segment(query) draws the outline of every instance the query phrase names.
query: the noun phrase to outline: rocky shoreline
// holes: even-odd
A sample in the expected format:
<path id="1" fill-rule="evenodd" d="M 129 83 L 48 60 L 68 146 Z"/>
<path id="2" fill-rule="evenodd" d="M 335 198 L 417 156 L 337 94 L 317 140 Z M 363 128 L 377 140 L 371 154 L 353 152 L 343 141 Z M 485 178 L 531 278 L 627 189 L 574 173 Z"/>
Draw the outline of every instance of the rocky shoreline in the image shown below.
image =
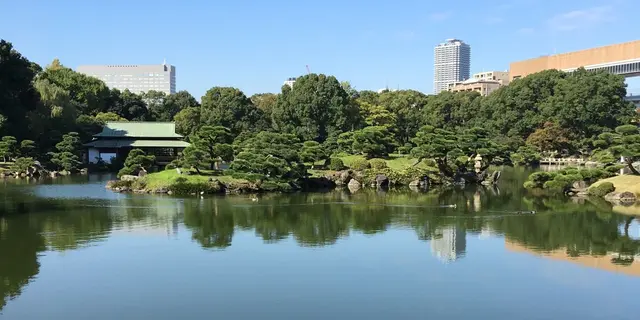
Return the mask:
<path id="1" fill-rule="evenodd" d="M 387 174 L 350 170 L 329 172 L 322 177 L 309 177 L 288 182 L 280 182 L 268 180 L 262 180 L 253 182 L 244 180 L 222 181 L 214 176 L 205 181 L 192 182 L 183 177 L 168 182 L 161 187 L 148 187 L 145 180 L 145 175 L 138 176 L 124 175 L 118 180 L 112 180 L 107 183 L 106 188 L 115 192 L 124 193 L 151 194 L 186 195 L 223 194 L 257 193 L 266 192 L 322 191 L 345 187 L 352 193 L 364 188 L 376 188 L 407 187 L 415 191 L 423 191 L 435 185 L 444 184 L 427 175 L 408 177 L 391 177 Z M 483 186 L 496 183 L 500 176 L 499 170 L 495 174 L 489 175 L 487 180 L 482 182 Z"/>

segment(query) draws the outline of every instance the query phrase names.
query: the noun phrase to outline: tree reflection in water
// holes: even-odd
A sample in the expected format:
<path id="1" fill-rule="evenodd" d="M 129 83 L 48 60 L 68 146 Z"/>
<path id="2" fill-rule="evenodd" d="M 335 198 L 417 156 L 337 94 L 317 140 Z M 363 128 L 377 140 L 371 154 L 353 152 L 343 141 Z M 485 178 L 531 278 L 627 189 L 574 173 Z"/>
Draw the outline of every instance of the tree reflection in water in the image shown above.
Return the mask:
<path id="1" fill-rule="evenodd" d="M 499 188 L 477 187 L 420 193 L 403 190 L 361 190 L 354 194 L 341 190 L 324 193 L 294 194 L 264 194 L 257 203 L 244 196 L 215 197 L 204 199 L 180 199 L 152 196 L 131 196 L 118 201 L 92 200 L 87 207 L 87 200 L 60 200 L 42 199 L 22 193 L 12 193 L 8 187 L 0 197 L 0 250 L 0 283 L 1 307 L 20 293 L 23 287 L 36 276 L 39 270 L 38 254 L 46 250 L 72 250 L 104 241 L 114 230 L 132 228 L 142 225 L 165 225 L 175 233 L 181 221 L 194 239 L 202 248 L 223 250 L 232 245 L 236 232 L 249 230 L 270 245 L 292 237 L 300 246 L 329 246 L 353 233 L 373 235 L 392 229 L 413 229 L 418 239 L 429 241 L 432 253 L 448 263 L 465 256 L 467 234 L 490 233 L 530 249 L 545 252 L 564 250 L 569 257 L 612 255 L 611 261 L 619 265 L 631 265 L 640 251 L 640 240 L 629 237 L 629 228 L 634 218 L 615 214 L 607 202 L 591 200 L 578 203 L 566 199 L 531 195 L 522 189 L 519 179 L 506 178 Z M 523 215 L 515 212 L 536 210 L 536 215 Z"/>

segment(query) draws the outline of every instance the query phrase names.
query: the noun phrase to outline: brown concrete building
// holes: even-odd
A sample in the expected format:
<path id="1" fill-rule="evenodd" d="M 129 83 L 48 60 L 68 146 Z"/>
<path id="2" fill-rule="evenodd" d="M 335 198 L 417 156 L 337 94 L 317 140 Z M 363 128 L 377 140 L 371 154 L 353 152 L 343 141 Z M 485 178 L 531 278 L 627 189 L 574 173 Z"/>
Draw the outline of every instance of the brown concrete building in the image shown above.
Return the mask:
<path id="1" fill-rule="evenodd" d="M 640 40 L 589 49 L 560 54 L 546 56 L 522 61 L 514 62 L 510 64 L 510 74 L 511 80 L 526 76 L 533 73 L 539 72 L 544 70 L 555 69 L 566 71 L 572 71 L 578 68 L 583 67 L 588 70 L 592 70 L 605 69 L 613 73 L 624 75 L 629 77 L 640 75 Z"/>

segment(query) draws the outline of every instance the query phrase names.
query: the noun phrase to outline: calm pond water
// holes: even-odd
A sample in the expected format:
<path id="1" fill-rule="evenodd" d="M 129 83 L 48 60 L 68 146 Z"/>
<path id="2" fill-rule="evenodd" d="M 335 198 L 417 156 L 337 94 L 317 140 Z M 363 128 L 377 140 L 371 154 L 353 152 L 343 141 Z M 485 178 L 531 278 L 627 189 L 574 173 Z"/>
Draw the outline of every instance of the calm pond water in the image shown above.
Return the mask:
<path id="1" fill-rule="evenodd" d="M 446 319 L 638 319 L 640 315 L 640 225 L 630 216 L 617 214 L 608 203 L 537 197 L 526 193 L 520 186 L 528 171 L 512 169 L 505 173 L 498 188 L 477 188 L 425 193 L 363 190 L 351 195 L 348 191 L 286 195 L 261 195 L 256 203 L 246 196 L 195 198 L 114 194 L 103 188 L 108 176 L 81 177 L 40 184 L 0 180 L 0 318 L 7 319 Z M 518 214 L 535 209 L 536 215 Z"/>

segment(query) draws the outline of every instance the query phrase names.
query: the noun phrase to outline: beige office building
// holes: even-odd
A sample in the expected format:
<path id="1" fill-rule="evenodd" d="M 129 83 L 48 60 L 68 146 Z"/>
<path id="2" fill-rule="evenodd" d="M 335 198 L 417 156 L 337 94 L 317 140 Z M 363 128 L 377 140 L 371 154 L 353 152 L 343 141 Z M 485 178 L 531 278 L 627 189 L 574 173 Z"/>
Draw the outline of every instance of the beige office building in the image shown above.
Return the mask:
<path id="1" fill-rule="evenodd" d="M 449 85 L 448 90 L 454 92 L 474 91 L 479 93 L 483 96 L 488 95 L 503 86 L 509 84 L 509 72 L 501 71 L 487 71 L 489 72 L 476 73 L 470 79 L 463 81 L 454 83 Z"/>
<path id="2" fill-rule="evenodd" d="M 623 75 L 626 77 L 636 76 L 640 75 L 640 40 L 589 49 L 565 53 L 545 56 L 527 60 L 510 63 L 510 80 L 516 79 L 545 70 L 554 69 L 570 72 L 582 67 L 588 70 L 605 70 L 611 73 Z"/>

